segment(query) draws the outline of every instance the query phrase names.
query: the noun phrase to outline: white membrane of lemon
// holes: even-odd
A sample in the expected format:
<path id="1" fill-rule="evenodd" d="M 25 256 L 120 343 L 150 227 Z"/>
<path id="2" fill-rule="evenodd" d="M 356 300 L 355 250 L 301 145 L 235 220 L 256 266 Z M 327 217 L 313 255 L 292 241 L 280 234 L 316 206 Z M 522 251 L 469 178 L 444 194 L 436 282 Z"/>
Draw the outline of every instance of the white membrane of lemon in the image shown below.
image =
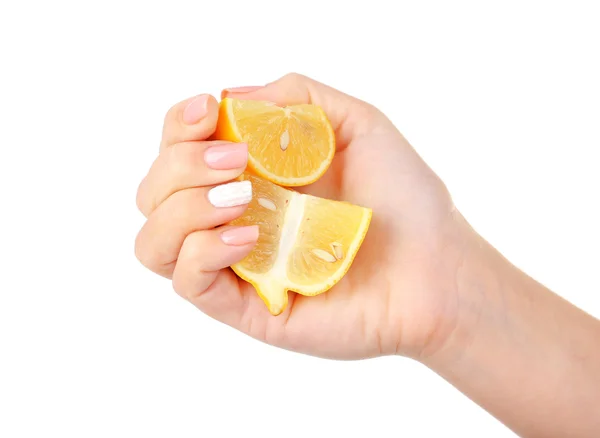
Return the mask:
<path id="1" fill-rule="evenodd" d="M 268 273 L 271 280 L 262 284 L 261 290 L 267 295 L 273 311 L 280 311 L 286 302 L 286 286 L 288 286 L 287 275 L 287 264 L 292 250 L 298 237 L 303 218 L 307 195 L 297 193 L 293 193 L 286 210 L 278 248 L 275 262 Z"/>
<path id="2" fill-rule="evenodd" d="M 294 290 L 294 284 L 287 278 L 287 266 L 290 260 L 290 256 L 299 237 L 299 232 L 305 216 L 306 203 L 312 196 L 293 192 L 286 210 L 275 262 L 267 273 L 253 277 L 261 286 L 261 291 L 267 299 L 270 305 L 270 311 L 279 314 L 287 303 L 287 290 Z M 340 261 L 339 269 L 330 277 L 334 278 L 339 270 L 344 270 L 351 260 L 344 256 L 356 252 L 361 242 L 360 238 L 356 239 L 349 247 Z M 333 280 L 327 284 L 320 283 L 313 286 L 302 285 L 304 293 L 316 293 L 333 286 Z M 363 222 L 367 218 L 363 216 Z"/>
<path id="3" fill-rule="evenodd" d="M 294 291 L 296 287 L 302 287 L 302 295 L 310 295 L 319 293 L 330 288 L 339 278 L 338 272 L 346 270 L 353 257 L 348 256 L 356 253 L 363 239 L 355 239 L 341 255 L 340 263 L 336 271 L 332 273 L 329 280 L 312 285 L 305 285 L 299 286 L 290 281 L 287 275 L 287 267 L 290 260 L 290 256 L 296 244 L 305 214 L 307 203 L 312 196 L 292 191 L 289 202 L 284 214 L 283 226 L 281 232 L 275 261 L 269 270 L 262 274 L 253 274 L 249 276 L 253 281 L 260 285 L 260 290 L 265 299 L 270 311 L 274 314 L 280 314 L 287 304 L 287 290 Z M 360 230 L 370 219 L 371 214 L 362 214 Z M 262 208 L 273 209 L 263 205 L 259 202 Z"/>

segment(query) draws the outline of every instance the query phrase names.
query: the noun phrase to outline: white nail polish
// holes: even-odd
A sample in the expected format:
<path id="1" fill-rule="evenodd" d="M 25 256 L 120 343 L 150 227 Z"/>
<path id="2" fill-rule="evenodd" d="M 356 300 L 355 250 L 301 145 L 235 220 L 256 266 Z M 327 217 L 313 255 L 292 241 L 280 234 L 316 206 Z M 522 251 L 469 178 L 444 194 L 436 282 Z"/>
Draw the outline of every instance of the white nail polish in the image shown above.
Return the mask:
<path id="1" fill-rule="evenodd" d="M 213 188 L 208 192 L 208 198 L 210 203 L 216 207 L 222 208 L 225 207 L 231 207 L 246 204 L 250 202 L 252 198 L 252 186 L 250 181 L 240 181 L 220 185 Z"/>

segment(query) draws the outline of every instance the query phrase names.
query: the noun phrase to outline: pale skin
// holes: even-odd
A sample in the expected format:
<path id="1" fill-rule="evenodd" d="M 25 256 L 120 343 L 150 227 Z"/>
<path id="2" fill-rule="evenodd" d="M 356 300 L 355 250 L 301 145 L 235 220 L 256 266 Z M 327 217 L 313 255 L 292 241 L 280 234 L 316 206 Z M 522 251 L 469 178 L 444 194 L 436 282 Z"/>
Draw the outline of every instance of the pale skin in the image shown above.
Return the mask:
<path id="1" fill-rule="evenodd" d="M 231 181 L 244 171 L 247 160 L 246 146 L 210 141 L 217 119 L 217 99 L 204 94 L 172 106 L 165 119 L 159 156 L 140 185 L 136 203 L 147 219 L 136 240 L 136 257 L 149 269 L 172 280 L 174 290 L 209 316 L 255 338 L 275 346 L 325 358 L 351 360 L 398 354 L 416 359 L 435 371 L 521 436 L 543 437 L 596 436 L 600 428 L 600 322 L 518 270 L 472 229 L 456 208 L 445 185 L 418 155 L 389 119 L 373 106 L 303 76 L 292 73 L 265 86 L 224 90 L 222 95 L 235 98 L 272 101 L 280 104 L 313 103 L 322 106 L 336 131 L 337 151 L 331 167 L 321 180 L 300 190 L 330 199 L 338 199 L 373 208 L 373 219 L 367 236 L 348 274 L 329 292 L 313 298 L 290 293 L 288 307 L 280 316 L 273 316 L 249 284 L 237 278 L 228 267 L 246 256 L 258 237 L 256 228 L 237 229 L 226 224 L 243 213 L 246 206 L 218 208 L 208 203 L 207 192 L 211 187 Z"/>

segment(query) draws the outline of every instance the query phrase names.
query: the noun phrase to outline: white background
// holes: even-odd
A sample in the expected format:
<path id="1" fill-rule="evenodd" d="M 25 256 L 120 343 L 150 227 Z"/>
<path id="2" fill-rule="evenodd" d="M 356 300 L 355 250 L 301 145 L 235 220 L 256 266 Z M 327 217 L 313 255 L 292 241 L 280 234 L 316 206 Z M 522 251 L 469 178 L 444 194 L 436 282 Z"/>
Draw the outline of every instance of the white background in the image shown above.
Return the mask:
<path id="1" fill-rule="evenodd" d="M 265 84 L 292 70 L 303 73 L 369 101 L 383 109 L 450 188 L 459 208 L 483 235 L 517 265 L 586 311 L 600 317 L 599 159 L 600 135 L 600 16 L 591 2 L 386 2 L 258 1 L 110 2 L 2 1 L 0 8 L 0 210 L 0 437 L 235 437 L 257 432 L 263 437 L 350 436 L 387 437 L 466 436 L 513 437 L 507 429 L 428 369 L 405 358 L 388 358 L 359 362 L 325 361 L 275 349 L 248 338 L 206 317 L 174 293 L 169 282 L 145 270 L 134 258 L 133 241 L 144 220 L 135 207 L 135 189 L 157 153 L 163 115 L 172 104 L 203 91 L 218 94 L 223 87 Z"/>

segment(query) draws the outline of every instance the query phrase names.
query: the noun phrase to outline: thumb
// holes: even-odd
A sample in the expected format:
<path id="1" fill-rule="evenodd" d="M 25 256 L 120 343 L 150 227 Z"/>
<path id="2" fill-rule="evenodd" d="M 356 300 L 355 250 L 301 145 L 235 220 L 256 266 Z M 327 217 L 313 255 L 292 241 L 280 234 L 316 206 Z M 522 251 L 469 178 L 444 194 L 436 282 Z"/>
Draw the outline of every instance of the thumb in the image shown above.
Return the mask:
<path id="1" fill-rule="evenodd" d="M 352 139 L 374 129 L 391 126 L 391 122 L 378 110 L 372 105 L 305 76 L 295 73 L 290 73 L 267 85 L 258 87 L 247 87 L 229 88 L 222 91 L 221 96 L 248 100 L 264 100 L 273 102 L 281 106 L 300 104 L 314 104 L 321 107 L 327 116 L 336 134 L 337 141 L 343 145 L 347 145 Z"/>

